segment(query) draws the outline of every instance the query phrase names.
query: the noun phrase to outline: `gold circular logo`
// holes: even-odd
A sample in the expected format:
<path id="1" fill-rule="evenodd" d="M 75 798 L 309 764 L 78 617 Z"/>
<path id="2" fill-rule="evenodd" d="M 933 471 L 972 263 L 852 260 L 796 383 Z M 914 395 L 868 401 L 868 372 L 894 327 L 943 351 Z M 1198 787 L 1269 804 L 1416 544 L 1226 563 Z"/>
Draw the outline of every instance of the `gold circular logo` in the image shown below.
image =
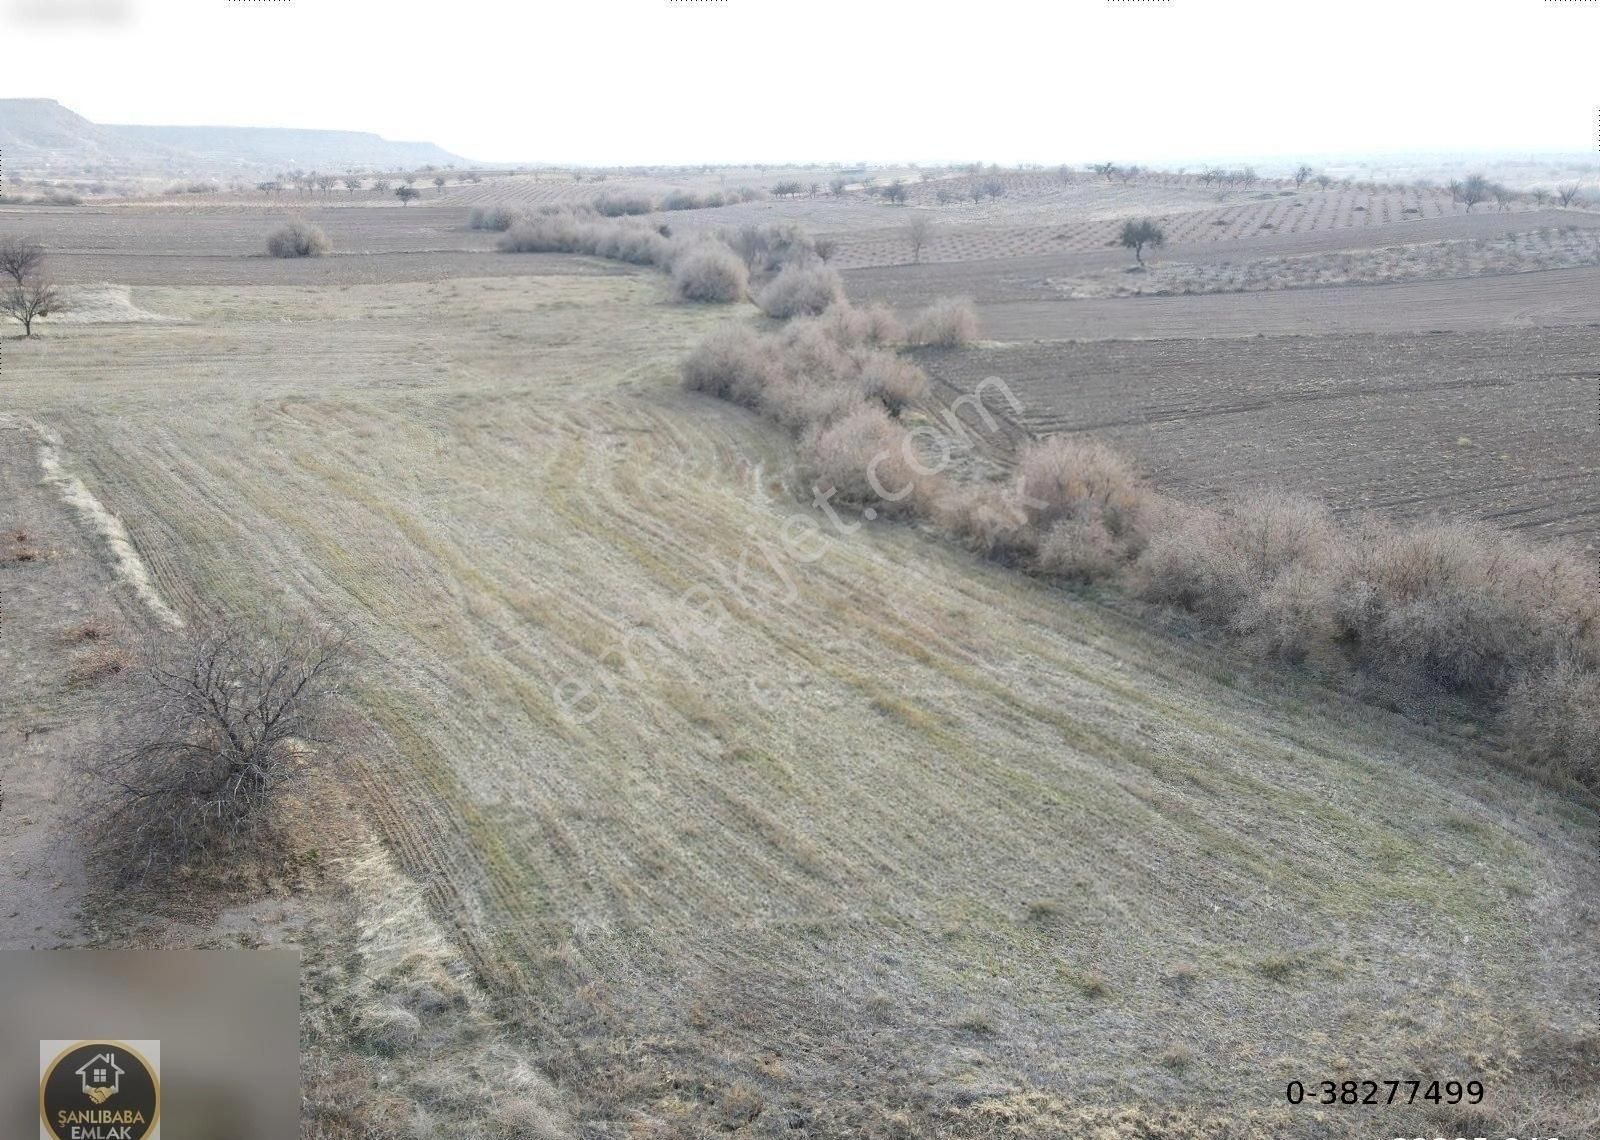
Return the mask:
<path id="1" fill-rule="evenodd" d="M 160 1112 L 159 1073 L 140 1052 L 122 1041 L 80 1041 L 61 1051 L 44 1069 L 40 1083 L 40 1117 L 49 1135 L 61 1140 L 143 1140 L 154 1131 Z"/>

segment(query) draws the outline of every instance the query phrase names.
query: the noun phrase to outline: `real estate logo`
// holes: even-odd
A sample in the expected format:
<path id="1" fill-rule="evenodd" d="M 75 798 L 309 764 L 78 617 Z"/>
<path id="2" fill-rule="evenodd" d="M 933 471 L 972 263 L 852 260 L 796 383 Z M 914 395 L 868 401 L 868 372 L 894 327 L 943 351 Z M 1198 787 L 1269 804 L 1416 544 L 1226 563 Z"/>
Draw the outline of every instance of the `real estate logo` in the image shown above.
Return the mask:
<path id="1" fill-rule="evenodd" d="M 158 1041 L 40 1041 L 40 1140 L 159 1140 L 160 1089 Z"/>

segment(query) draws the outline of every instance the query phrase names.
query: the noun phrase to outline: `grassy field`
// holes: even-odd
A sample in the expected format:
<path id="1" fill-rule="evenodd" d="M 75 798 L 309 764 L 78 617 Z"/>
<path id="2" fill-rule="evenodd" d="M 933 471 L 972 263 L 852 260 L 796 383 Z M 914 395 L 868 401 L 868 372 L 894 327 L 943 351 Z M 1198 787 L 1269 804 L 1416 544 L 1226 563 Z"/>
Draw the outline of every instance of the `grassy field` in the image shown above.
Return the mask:
<path id="1" fill-rule="evenodd" d="M 1053 590 L 909 527 L 810 511 L 787 436 L 742 409 L 681 391 L 677 363 L 713 327 L 754 310 L 673 305 L 661 276 L 583 258 L 477 254 L 497 275 L 448 262 L 429 279 L 384 276 L 386 257 L 432 258 L 440 233 L 382 228 L 446 225 L 415 207 L 360 211 L 371 237 L 340 235 L 348 256 L 286 265 L 245 255 L 263 220 L 220 217 L 203 247 L 186 249 L 168 217 L 125 212 L 113 226 L 132 305 L 163 322 L 46 324 L 44 337 L 4 343 L 6 528 L 49 509 L 30 477 L 39 425 L 59 438 L 60 463 L 124 523 L 160 597 L 177 611 L 304 609 L 349 626 L 363 653 L 352 707 L 362 727 L 345 786 L 390 853 L 353 859 L 342 874 L 379 958 L 403 959 L 408 935 L 372 917 L 414 893 L 434 924 L 415 943 L 471 963 L 494 1021 L 551 1082 L 582 1134 L 1362 1136 L 1456 1126 L 1528 1131 L 1596 1110 L 1594 812 L 1505 769 L 1469 723 L 1422 726 L 1348 695 L 1288 679 L 1093 594 Z M 9 722 L 92 720 L 93 688 L 46 669 L 75 590 L 143 612 L 81 540 L 81 556 L 5 562 L 0 586 L 38 632 L 4 651 L 32 663 L 30 703 Z M 1179 481 L 1278 469 L 1256 426 L 1200 411 L 1230 383 L 1218 349 L 1179 345 L 1210 369 L 1146 437 Z M 1418 1108 L 1288 1108 L 1288 1080 L 1484 1079 L 1490 1096 L 1476 1117 Z M 938 377 L 1035 376 L 1055 365 L 990 345 L 944 357 Z M 168 255 L 214 263 L 212 277 L 189 282 Z M 1368 347 L 1332 339 L 1320 343 L 1340 361 Z M 1246 359 L 1251 372 L 1281 376 L 1281 358 Z M 1551 382 L 1552 416 L 1577 397 Z M 448 238 L 484 250 L 486 234 Z M 1579 343 L 1544 346 L 1579 360 Z"/>

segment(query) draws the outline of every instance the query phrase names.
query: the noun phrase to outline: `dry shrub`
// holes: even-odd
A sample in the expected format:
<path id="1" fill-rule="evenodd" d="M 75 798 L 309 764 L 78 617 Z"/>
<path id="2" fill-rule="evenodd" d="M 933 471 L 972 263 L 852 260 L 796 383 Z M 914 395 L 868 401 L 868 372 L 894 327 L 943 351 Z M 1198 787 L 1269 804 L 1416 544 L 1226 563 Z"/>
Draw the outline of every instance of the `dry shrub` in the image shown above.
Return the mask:
<path id="1" fill-rule="evenodd" d="M 1573 779 L 1590 788 L 1600 789 L 1600 671 L 1565 654 L 1545 666 L 1526 672 L 1512 685 L 1505 699 L 1502 726 L 1517 758 L 1550 774 Z"/>
<path id="2" fill-rule="evenodd" d="M 503 252 L 564 252 L 585 254 L 642 265 L 669 266 L 675 249 L 670 241 L 648 225 L 633 220 L 607 221 L 566 211 L 557 211 L 519 220 L 499 241 L 496 247 Z"/>
<path id="3" fill-rule="evenodd" d="M 815 484 L 824 491 L 831 487 L 841 504 L 873 508 L 879 514 L 922 513 L 941 490 L 938 477 L 922 466 L 909 433 L 879 407 L 860 404 L 811 432 L 802 444 L 802 452 Z"/>
<path id="4" fill-rule="evenodd" d="M 543 213 L 516 223 L 497 243 L 497 248 L 504 252 L 579 252 L 581 248 L 578 218 L 567 212 Z"/>
<path id="5" fill-rule="evenodd" d="M 1125 550 L 1108 532 L 1102 523 L 1094 518 L 1060 520 L 1050 528 L 1039 542 L 1035 565 L 1041 572 L 1060 576 L 1082 583 L 1094 583 L 1110 578 L 1116 574 L 1125 558 Z"/>
<path id="6" fill-rule="evenodd" d="M 668 266 L 671 262 L 673 248 L 669 240 L 654 229 L 644 224 L 629 221 L 611 225 L 591 224 L 583 229 L 587 251 L 599 257 L 641 265 Z"/>
<path id="7" fill-rule="evenodd" d="M 1039 538 L 1037 530 L 1029 523 L 1025 513 L 1017 503 L 1011 487 L 983 486 L 953 491 L 940 501 L 935 516 L 936 520 L 963 539 L 972 549 L 985 556 L 1009 564 L 1016 564 L 1032 558 L 1038 552 Z"/>
<path id="8" fill-rule="evenodd" d="M 1150 511 L 1148 542 L 1139 559 L 1135 588 L 1145 598 L 1188 610 L 1238 635 L 1258 639 L 1263 649 L 1290 660 L 1301 660 L 1316 643 L 1332 636 L 1331 595 L 1333 568 L 1341 552 L 1341 536 L 1324 507 L 1310 498 L 1270 491 L 1248 493 L 1216 511 L 1166 500 Z"/>
<path id="9" fill-rule="evenodd" d="M 698 196 L 689 191 L 675 190 L 668 193 L 659 204 L 659 208 L 663 211 L 672 211 L 693 210 L 703 208 L 708 204 Z M 721 205 L 721 199 L 719 194 L 717 204 Z"/>
<path id="10" fill-rule="evenodd" d="M 1131 542 L 1137 533 L 1141 514 L 1149 500 L 1150 492 L 1123 457 L 1108 446 L 1093 440 L 1078 441 L 1057 435 L 1025 446 L 1018 460 L 1018 499 L 1030 523 L 1044 532 L 1063 521 L 1093 523 L 1121 542 Z"/>
<path id="11" fill-rule="evenodd" d="M 761 407 L 764 392 L 781 379 L 782 370 L 775 358 L 767 341 L 752 330 L 744 327 L 731 327 L 718 330 L 692 350 L 682 365 L 683 380 L 687 388 L 755 408 Z"/>
<path id="12" fill-rule="evenodd" d="M 685 301 L 731 303 L 744 299 L 748 285 L 748 273 L 744 264 L 730 249 L 719 243 L 699 243 L 675 258 L 672 271 L 673 286 L 677 296 Z"/>
<path id="13" fill-rule="evenodd" d="M 940 348 L 953 348 L 968 344 L 977 339 L 979 331 L 977 316 L 970 301 L 964 298 L 940 298 L 933 302 L 913 319 L 909 327 L 909 339 L 912 344 Z"/>
<path id="14" fill-rule="evenodd" d="M 757 304 L 767 316 L 783 319 L 805 315 L 817 315 L 844 301 L 843 283 L 837 272 L 825 266 L 809 266 L 787 265 L 756 297 Z"/>
<path id="15" fill-rule="evenodd" d="M 594 200 L 593 205 L 595 212 L 605 217 L 619 217 L 629 215 L 637 215 L 652 212 L 655 207 L 653 200 L 644 194 L 634 193 L 609 193 L 601 195 Z"/>
<path id="16" fill-rule="evenodd" d="M 928 386 L 927 377 L 920 368 L 896 355 L 884 352 L 869 352 L 859 367 L 859 389 L 864 397 L 880 401 L 892 416 L 898 416 L 906 406 L 925 397 Z"/>
<path id="17" fill-rule="evenodd" d="M 506 232 L 523 217 L 521 212 L 507 205 L 488 208 L 473 208 L 470 217 L 470 228 L 477 230 L 485 230 L 499 232 Z"/>
<path id="18" fill-rule="evenodd" d="M 267 240 L 267 247 L 271 256 L 278 258 L 320 257 L 331 249 L 331 244 L 321 229 L 296 219 L 270 234 Z"/>
<path id="19" fill-rule="evenodd" d="M 1544 667 L 1567 652 L 1589 666 L 1599 657 L 1600 609 L 1581 557 L 1557 547 L 1532 548 L 1479 523 L 1443 522 L 1405 528 L 1372 521 L 1354 534 L 1348 569 L 1338 583 L 1335 616 L 1341 632 L 1367 661 L 1388 671 L 1421 678 L 1451 691 L 1480 696 L 1502 696 L 1526 671 Z"/>
<path id="20" fill-rule="evenodd" d="M 845 304 L 832 306 L 820 317 L 833 340 L 843 345 L 885 346 L 905 342 L 906 336 L 905 329 L 891 309 L 881 303 L 874 303 L 863 308 Z"/>
<path id="21" fill-rule="evenodd" d="M 109 745 L 105 754 L 85 762 L 88 793 L 100 818 L 106 861 L 131 875 L 259 852 L 278 834 L 278 808 L 315 768 L 318 745 L 329 742 L 329 706 L 338 689 L 342 641 L 318 630 L 282 628 L 264 634 L 232 620 L 196 624 L 157 655 L 130 688 L 121 720 L 127 742 Z"/>

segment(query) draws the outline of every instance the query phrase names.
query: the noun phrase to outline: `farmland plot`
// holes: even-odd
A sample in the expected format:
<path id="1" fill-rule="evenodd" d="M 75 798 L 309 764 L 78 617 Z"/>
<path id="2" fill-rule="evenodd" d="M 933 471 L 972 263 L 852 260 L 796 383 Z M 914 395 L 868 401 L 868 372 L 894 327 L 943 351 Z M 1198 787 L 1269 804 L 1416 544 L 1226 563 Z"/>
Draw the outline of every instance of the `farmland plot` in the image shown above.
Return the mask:
<path id="1" fill-rule="evenodd" d="M 1469 732 L 1431 731 L 1312 686 L 1272 687 L 1251 667 L 1072 594 L 1042 587 L 911 528 L 808 515 L 787 438 L 740 409 L 679 391 L 677 359 L 727 314 L 670 305 L 653 274 L 521 277 L 339 287 L 134 288 L 131 303 L 185 324 L 62 328 L 5 352 L 9 403 L 60 433 L 67 462 L 125 521 L 163 596 L 179 607 L 303 606 L 352 626 L 365 651 L 356 702 L 373 744 L 351 777 L 393 849 L 513 1019 L 539 1036 L 543 1064 L 586 1119 L 612 1135 L 642 1121 L 851 1134 L 997 1134 L 1017 1119 L 1071 1134 L 1120 1112 L 1161 1114 L 1177 1135 L 1214 1135 L 1216 1113 L 1286 1135 L 1304 1121 L 1281 1108 L 1281 1083 L 1304 1072 L 1481 1072 L 1480 1051 L 1504 1068 L 1489 1111 L 1499 1120 L 1561 1073 L 1536 1041 L 1576 1050 L 1585 1031 L 1584 979 L 1594 976 L 1592 816 L 1500 769 Z M 1354 1119 L 1324 1122 L 1324 1135 L 1367 1135 Z"/>

